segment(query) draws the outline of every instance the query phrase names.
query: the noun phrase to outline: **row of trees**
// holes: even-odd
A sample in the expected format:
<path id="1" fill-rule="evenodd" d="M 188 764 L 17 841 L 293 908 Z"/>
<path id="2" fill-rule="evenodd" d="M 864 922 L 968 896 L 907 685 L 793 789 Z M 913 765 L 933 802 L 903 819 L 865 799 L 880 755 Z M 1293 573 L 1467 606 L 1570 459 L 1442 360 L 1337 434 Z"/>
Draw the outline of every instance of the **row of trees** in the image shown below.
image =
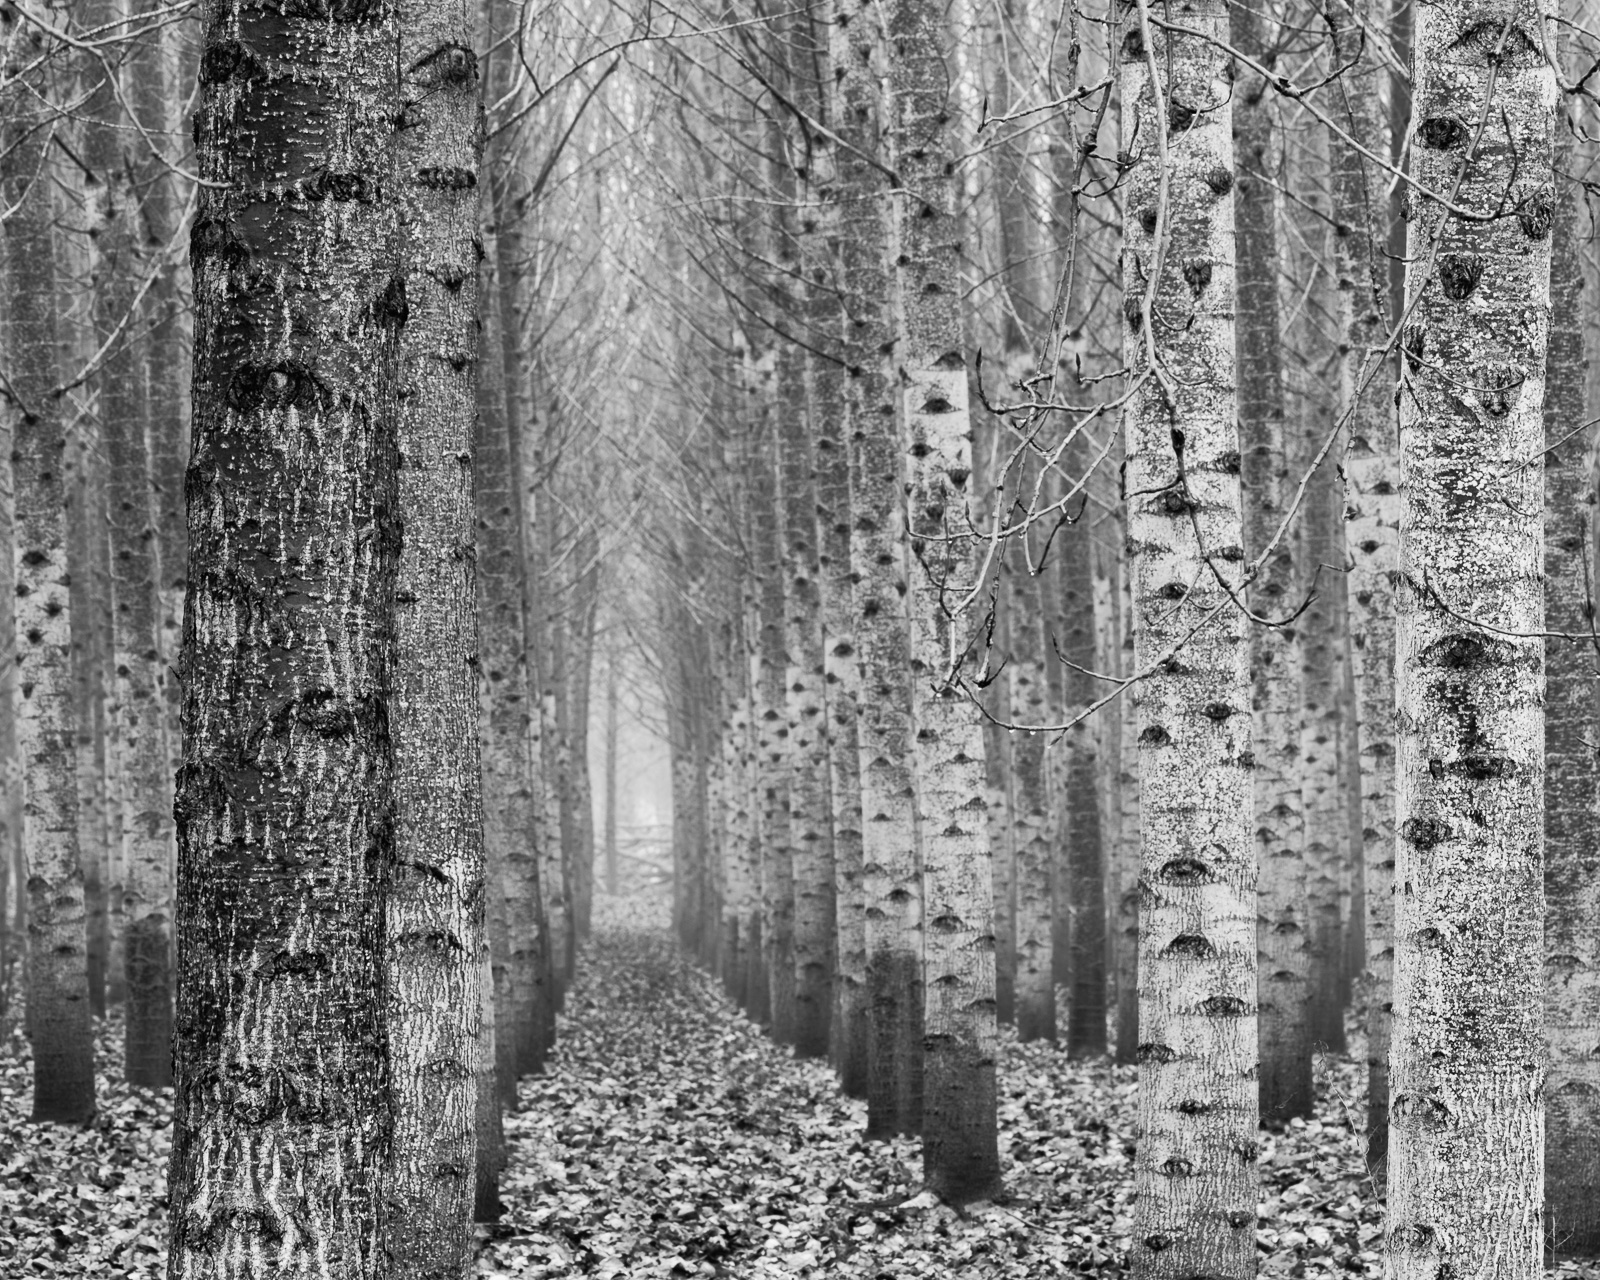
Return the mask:
<path id="1" fill-rule="evenodd" d="M 1135 1269 L 1147 1275 L 1251 1274 L 1257 1122 L 1308 1108 L 1312 1045 L 1337 1040 L 1352 973 L 1362 974 L 1375 1158 L 1389 1135 L 1390 1255 L 1398 1275 L 1531 1275 L 1539 1260 L 1543 1114 L 1557 1239 L 1584 1248 L 1595 1234 L 1587 816 L 1594 804 L 1587 462 L 1577 209 L 1551 12 L 1441 4 L 1390 26 L 1362 7 L 934 7 L 918 0 L 802 11 L 628 12 L 212 0 L 197 36 L 166 8 L 61 26 L 49 11 L 6 10 L 5 309 L 14 502 L 17 788 L 15 898 L 25 912 L 38 1119 L 88 1117 L 95 894 L 127 924 L 103 930 L 107 999 L 125 973 L 130 1080 L 159 1084 L 177 1031 L 173 1267 L 221 1274 L 271 1252 L 276 1274 L 462 1273 L 469 1201 L 492 1213 L 499 1109 L 546 1053 L 592 879 L 586 743 L 591 660 L 659 686 L 673 756 L 678 925 L 751 1012 L 803 1055 L 833 1054 L 874 1135 L 921 1133 L 930 1185 L 956 1203 L 997 1193 L 997 1021 L 1049 1038 L 1065 985 L 1069 1049 L 1097 1053 L 1114 1003 L 1117 1048 L 1142 1068 Z M 193 423 L 179 430 L 187 343 L 184 216 L 193 294 Z M 199 80 L 193 153 L 176 143 L 183 88 Z"/>
<path id="2" fill-rule="evenodd" d="M 590 394 L 617 343 L 595 259 L 606 239 L 557 233 L 597 199 L 581 163 L 594 155 L 597 74 L 545 93 L 508 39 L 519 27 L 551 45 L 581 18 L 457 4 L 189 8 L 109 4 L 67 13 L 24 5 L 0 13 L 5 387 L 0 474 L 0 631 L 13 655 L 0 668 L 0 754 L 6 778 L 0 948 L 8 997 L 19 967 L 34 1061 L 34 1120 L 86 1124 L 97 1111 L 92 1015 L 122 1010 L 124 1079 L 140 1087 L 178 1086 L 172 1258 L 175 1274 L 225 1269 L 269 1236 L 288 1275 L 332 1254 L 345 1274 L 461 1274 L 470 1266 L 470 1213 L 497 1214 L 501 1107 L 515 1104 L 518 1076 L 541 1068 L 592 899 L 595 832 L 588 738 L 600 605 L 626 502 L 598 503 L 622 467 L 588 440 Z M 264 1171 L 292 1165 L 301 1178 L 288 1208 Z"/>
<path id="3" fill-rule="evenodd" d="M 993 1102 L 994 1017 L 1088 1055 L 1107 1045 L 1142 1068 L 1136 1271 L 1152 1275 L 1252 1273 L 1255 1126 L 1309 1113 L 1315 1048 L 1342 1048 L 1352 991 L 1369 1062 L 1368 1154 L 1390 1204 L 1389 1254 L 1397 1275 L 1535 1275 L 1542 1235 L 1577 1253 L 1596 1246 L 1591 904 L 1595 717 L 1587 387 L 1581 90 L 1561 67 L 1589 37 L 1580 18 L 1529 5 L 1436 6 L 1397 18 L 1346 5 L 1074 8 L 1053 19 L 999 5 L 937 21 L 913 6 L 842 6 L 766 35 L 723 35 L 688 118 L 752 160 L 688 173 L 675 230 L 694 253 L 713 245 L 722 319 L 679 335 L 678 367 L 701 369 L 677 457 L 683 498 L 661 517 L 659 641 L 675 759 L 679 929 L 745 1007 L 802 1056 L 832 1055 L 846 1090 L 867 1097 L 872 1133 L 921 1132 L 929 1184 L 957 1201 L 998 1191 Z"/>

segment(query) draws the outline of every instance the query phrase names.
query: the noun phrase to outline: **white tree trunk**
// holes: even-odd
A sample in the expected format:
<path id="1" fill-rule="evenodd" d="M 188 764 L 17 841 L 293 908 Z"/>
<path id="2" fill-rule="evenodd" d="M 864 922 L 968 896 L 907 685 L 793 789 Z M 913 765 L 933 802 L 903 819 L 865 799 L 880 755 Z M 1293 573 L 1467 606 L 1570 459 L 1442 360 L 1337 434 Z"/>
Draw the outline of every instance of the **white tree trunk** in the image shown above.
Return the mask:
<path id="1" fill-rule="evenodd" d="M 1394 1280 L 1529 1280 L 1541 1274 L 1543 1127 L 1543 642 L 1541 474 L 1545 364 L 1550 318 L 1551 163 L 1556 81 L 1543 52 L 1553 5 L 1485 13 L 1455 0 L 1417 11 L 1411 150 L 1414 176 L 1426 191 L 1450 194 L 1466 218 L 1412 192 L 1406 280 L 1410 311 L 1400 392 L 1402 518 L 1397 606 L 1397 845 L 1387 1267 Z"/>
<path id="2" fill-rule="evenodd" d="M 1235 600 L 1244 559 L 1234 384 L 1234 195 L 1228 59 L 1213 43 L 1226 33 L 1221 0 L 1192 5 L 1182 24 L 1201 34 L 1165 35 L 1139 15 L 1127 25 L 1121 56 L 1123 144 L 1132 162 L 1125 195 L 1124 306 L 1126 349 L 1135 384 L 1127 413 L 1127 495 L 1137 670 L 1151 672 L 1136 688 L 1143 847 L 1138 942 L 1140 1102 L 1133 1267 L 1143 1277 L 1215 1276 L 1238 1280 L 1254 1275 L 1257 1184 L 1256 866 L 1251 822 L 1253 763 L 1245 620 Z"/>

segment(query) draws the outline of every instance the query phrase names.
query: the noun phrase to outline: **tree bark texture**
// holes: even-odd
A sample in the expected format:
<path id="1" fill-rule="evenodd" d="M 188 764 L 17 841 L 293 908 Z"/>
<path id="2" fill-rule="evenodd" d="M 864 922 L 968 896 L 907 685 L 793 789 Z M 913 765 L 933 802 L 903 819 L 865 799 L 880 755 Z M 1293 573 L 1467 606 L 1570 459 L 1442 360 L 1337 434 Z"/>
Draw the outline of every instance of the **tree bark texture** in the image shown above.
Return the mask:
<path id="1" fill-rule="evenodd" d="M 1210 43 L 1225 35 L 1224 7 L 1207 0 L 1192 7 L 1182 24 L 1198 34 L 1166 34 L 1154 25 L 1142 3 L 1127 25 L 1120 56 L 1123 144 L 1132 161 L 1125 198 L 1124 311 L 1127 356 L 1135 383 L 1126 416 L 1128 515 L 1137 670 L 1151 673 L 1134 688 L 1139 724 L 1142 854 L 1138 943 L 1140 1104 L 1133 1270 L 1140 1277 L 1254 1276 L 1257 1169 L 1256 865 L 1250 820 L 1253 771 L 1247 638 L 1237 596 L 1243 551 L 1234 362 L 1234 172 L 1226 55 Z"/>
<path id="2" fill-rule="evenodd" d="M 60 400 L 51 393 L 57 377 L 56 259 L 51 230 L 54 215 L 48 184 L 40 179 L 49 132 L 28 84 L 18 78 L 0 99 L 6 157 L 0 180 L 9 214 L 4 222 L 6 354 L 14 420 L 13 453 L 17 713 L 16 742 L 21 771 L 23 860 L 18 892 L 27 891 L 27 1019 L 34 1060 L 33 1120 L 88 1124 L 96 1108 L 88 979 L 84 881 L 79 852 L 75 699 L 68 564 L 65 424 Z M 43 40 L 29 31 L 14 36 L 9 17 L 0 28 L 14 42 L 13 56 L 32 58 L 45 51 Z"/>
<path id="3" fill-rule="evenodd" d="M 868 1137 L 920 1133 L 923 1101 L 922 965 L 923 899 L 915 832 L 905 526 L 900 512 L 903 470 L 899 446 L 897 396 L 889 359 L 893 335 L 887 300 L 893 282 L 889 227 L 881 206 L 882 175 L 869 159 L 883 156 L 885 54 L 880 14 L 871 3 L 843 0 L 832 28 L 839 100 L 837 174 L 840 190 L 839 282 L 844 293 L 846 398 L 850 407 L 849 454 L 852 511 L 851 566 L 861 693 L 858 733 L 868 1020 Z"/>
<path id="4" fill-rule="evenodd" d="M 1260 567 L 1249 587 L 1249 604 L 1259 620 L 1249 626 L 1252 708 L 1254 833 L 1258 875 L 1257 946 L 1260 975 L 1259 1000 L 1260 1107 L 1263 1119 L 1280 1123 L 1312 1112 L 1312 1093 L 1304 814 L 1301 801 L 1301 631 L 1288 617 L 1297 606 L 1296 535 L 1279 529 L 1295 487 L 1287 449 L 1278 298 L 1279 253 L 1269 166 L 1273 163 L 1271 102 L 1262 77 L 1246 71 L 1235 99 L 1233 118 L 1236 155 L 1237 301 L 1236 346 L 1245 554 Z M 1256 11 L 1245 3 L 1228 7 L 1230 42 L 1248 55 L 1259 58 L 1268 40 Z"/>
<path id="5" fill-rule="evenodd" d="M 970 526 L 971 426 L 959 304 L 959 230 L 954 211 L 954 164 L 948 127 L 950 83 L 940 9 L 926 0 L 895 0 L 887 16 L 894 163 L 905 192 L 895 196 L 898 330 L 895 350 L 903 411 L 906 519 L 913 559 L 909 587 L 918 828 L 927 923 L 923 966 L 925 1063 L 923 1133 L 925 1179 L 932 1190 L 954 1205 L 995 1195 L 1000 1187 L 996 1110 L 996 1025 L 992 880 L 985 816 L 984 743 L 979 715 L 957 686 L 980 642 L 973 609 L 960 610 L 961 599 L 972 591 L 981 560 Z"/>
<path id="6" fill-rule="evenodd" d="M 1400 417 L 1402 510 L 1397 601 L 1397 845 L 1387 1267 L 1396 1280 L 1431 1280 L 1443 1269 L 1462 1280 L 1524 1280 L 1541 1274 L 1543 1176 L 1543 643 L 1541 479 L 1542 411 L 1550 317 L 1551 166 L 1556 80 L 1542 50 L 1553 7 L 1514 3 L 1483 10 L 1455 2 L 1417 10 L 1411 168 L 1423 191 L 1448 195 L 1461 216 L 1430 195 L 1411 192 Z"/>
<path id="7" fill-rule="evenodd" d="M 395 857 L 386 902 L 386 1011 L 396 1123 L 386 1185 L 386 1265 L 390 1276 L 439 1280 L 471 1273 L 477 1068 L 485 897 L 479 745 L 473 480 L 478 350 L 478 174 L 483 143 L 474 11 L 468 0 L 401 6 L 401 113 L 396 156 L 408 309 L 399 349 L 399 494 L 404 534 L 397 580 L 395 696 L 389 719 L 396 759 Z"/>
<path id="8" fill-rule="evenodd" d="M 865 407 L 848 394 L 845 364 L 823 356 L 811 360 L 810 379 L 820 588 L 824 638 L 824 672 L 829 793 L 831 800 L 837 960 L 833 989 L 832 1054 L 847 1096 L 866 1097 L 867 1056 L 865 900 L 862 873 L 862 816 L 858 721 L 861 684 L 855 636 L 848 434 Z M 811 174 L 823 224 L 812 234 L 807 273 L 812 341 L 825 352 L 847 358 L 850 336 L 836 272 L 841 218 L 839 178 L 831 148 L 826 169 L 817 167 L 823 151 L 813 151 Z M 828 100 L 828 120 L 835 125 L 842 103 L 834 96 Z"/>
<path id="9" fill-rule="evenodd" d="M 173 1277 L 367 1278 L 380 1272 L 382 1163 L 392 1137 L 393 1104 L 383 1007 L 383 890 L 396 839 L 389 695 L 401 516 L 397 507 L 396 350 L 408 303 L 395 247 L 391 134 L 398 104 L 396 10 L 382 2 L 316 14 L 213 0 L 206 7 L 196 151 L 204 187 L 190 242 L 196 284 L 195 445 L 188 478 L 190 564 L 182 659 L 184 747 L 178 781 L 180 983 L 170 1271 Z"/>

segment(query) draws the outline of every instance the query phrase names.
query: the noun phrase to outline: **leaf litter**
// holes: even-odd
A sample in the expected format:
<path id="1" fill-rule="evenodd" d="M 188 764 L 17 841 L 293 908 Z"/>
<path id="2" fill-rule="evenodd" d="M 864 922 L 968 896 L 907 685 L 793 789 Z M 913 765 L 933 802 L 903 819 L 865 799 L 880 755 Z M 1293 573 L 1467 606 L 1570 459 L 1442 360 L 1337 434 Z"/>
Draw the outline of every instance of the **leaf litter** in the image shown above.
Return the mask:
<path id="1" fill-rule="evenodd" d="M 679 1277 L 823 1280 L 1022 1280 L 1123 1274 L 1132 1235 L 1136 1070 L 1100 1059 L 1073 1060 L 1048 1043 L 1020 1044 L 1002 1028 L 999 1121 L 1005 1196 L 955 1212 L 921 1189 L 919 1142 L 865 1142 L 865 1103 L 841 1096 L 826 1062 L 799 1061 L 767 1039 L 671 941 L 662 899 L 643 895 L 596 901 L 596 930 L 559 1021 L 560 1039 L 546 1074 L 521 1081 L 518 1109 L 505 1118 L 510 1163 L 503 1177 L 504 1218 L 478 1229 L 477 1274 L 487 1280 L 675 1280 Z M 151 1280 L 164 1276 L 171 1090 L 130 1089 L 119 1080 L 120 1020 L 115 1015 L 97 1024 L 101 1111 L 88 1130 L 27 1123 L 31 1067 L 26 1039 L 16 1027 L 0 1028 L 0 1277 L 106 1277 Z M 1364 1070 L 1357 1055 L 1316 1059 L 1316 1115 L 1262 1136 L 1257 1248 L 1263 1277 L 1351 1280 L 1381 1276 L 1382 1214 L 1363 1163 Z M 1568 1260 L 1546 1273 L 1561 1280 L 1600 1280 L 1600 1264 Z"/>

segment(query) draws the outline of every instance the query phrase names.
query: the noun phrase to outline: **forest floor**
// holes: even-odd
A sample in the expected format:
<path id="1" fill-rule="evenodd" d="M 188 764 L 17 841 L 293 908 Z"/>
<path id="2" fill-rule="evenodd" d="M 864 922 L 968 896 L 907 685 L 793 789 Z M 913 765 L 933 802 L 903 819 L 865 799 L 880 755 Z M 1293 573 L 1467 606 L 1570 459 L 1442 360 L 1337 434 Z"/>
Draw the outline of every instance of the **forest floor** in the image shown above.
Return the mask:
<path id="1" fill-rule="evenodd" d="M 842 1097 L 826 1064 L 794 1061 L 732 1007 L 713 980 L 676 953 L 659 899 L 597 900 L 596 932 L 569 998 L 547 1074 L 522 1081 L 519 1110 L 506 1117 L 511 1162 L 503 1181 L 506 1216 L 479 1231 L 478 1275 L 498 1280 L 719 1276 L 734 1280 L 933 1280 L 1029 1280 L 1120 1273 L 1130 1236 L 1136 1084 L 1134 1070 L 1100 1060 L 1072 1061 L 1050 1046 L 1003 1043 L 1000 1116 L 1005 1201 L 954 1212 L 920 1191 L 918 1143 L 863 1142 L 864 1103 Z M 101 1113 L 92 1129 L 27 1125 L 28 1044 L 17 1029 L 0 1027 L 0 1277 L 163 1277 L 171 1091 L 131 1090 L 115 1081 L 118 1024 L 110 1018 L 101 1025 Z M 1318 1057 L 1316 1117 L 1264 1138 L 1258 1248 L 1263 1277 L 1375 1277 L 1380 1275 L 1381 1213 L 1361 1158 L 1362 1071 L 1353 1057 Z M 1547 1274 L 1575 1280 L 1600 1280 L 1600 1265 L 1567 1262 Z"/>

